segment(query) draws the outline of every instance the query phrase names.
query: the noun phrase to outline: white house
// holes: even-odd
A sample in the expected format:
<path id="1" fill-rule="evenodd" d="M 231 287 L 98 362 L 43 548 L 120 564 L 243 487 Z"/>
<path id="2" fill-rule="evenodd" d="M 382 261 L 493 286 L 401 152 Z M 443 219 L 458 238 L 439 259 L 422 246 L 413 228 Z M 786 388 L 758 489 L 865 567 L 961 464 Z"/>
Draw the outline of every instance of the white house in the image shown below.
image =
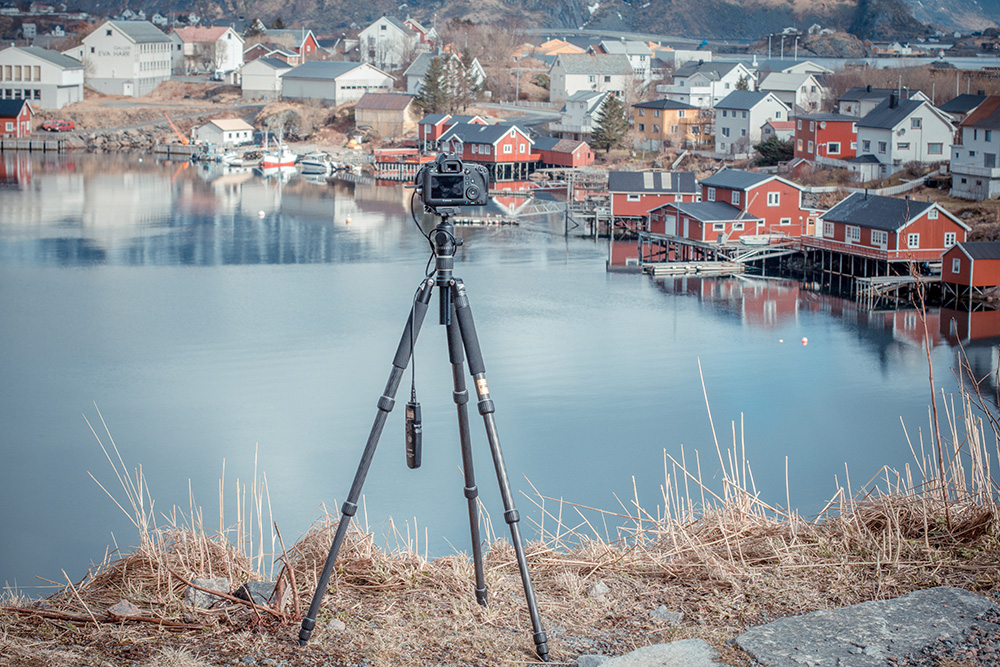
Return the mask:
<path id="1" fill-rule="evenodd" d="M 636 77 L 627 57 L 623 55 L 591 54 L 558 54 L 549 69 L 550 83 L 550 102 L 563 101 L 573 94 L 580 91 L 610 92 L 622 97 L 624 92 L 641 81 Z"/>
<path id="2" fill-rule="evenodd" d="M 253 60 L 245 64 L 242 68 L 242 98 L 247 99 L 280 99 L 282 90 L 281 79 L 284 74 L 292 70 L 293 66 L 278 58 L 261 57 Z"/>
<path id="3" fill-rule="evenodd" d="M 739 88 L 742 82 L 750 92 L 757 89 L 755 73 L 742 63 L 693 61 L 685 64 L 674 72 L 672 84 L 657 86 L 657 91 L 661 93 L 668 99 L 703 108 L 712 108 L 722 99 Z"/>
<path id="4" fill-rule="evenodd" d="M 731 93 L 715 105 L 715 152 L 725 154 L 747 153 L 753 145 L 761 142 L 761 128 L 768 121 L 788 121 L 789 108 L 772 93 L 761 91 L 748 91 L 738 90 Z"/>
<path id="5" fill-rule="evenodd" d="M 952 187 L 950 194 L 960 198 L 979 200 L 1000 197 L 1000 163 L 996 160 L 1000 150 L 1000 96 L 993 95 L 986 98 L 959 126 L 958 143 L 953 146 L 951 156 Z"/>
<path id="6" fill-rule="evenodd" d="M 138 97 L 150 93 L 161 83 L 169 79 L 171 74 L 171 39 L 148 21 L 106 21 L 83 39 L 83 44 L 63 53 L 83 62 L 86 72 L 85 85 L 97 91 L 106 94 Z"/>
<path id="7" fill-rule="evenodd" d="M 198 142 L 203 144 L 224 145 L 237 145 L 253 141 L 254 127 L 241 119 L 215 119 L 197 128 L 195 135 Z"/>
<path id="8" fill-rule="evenodd" d="M 466 67 L 457 54 L 435 56 L 429 53 L 421 53 L 405 71 L 403 75 L 405 77 L 407 93 L 413 95 L 419 94 L 434 57 L 440 57 L 446 59 L 447 77 L 450 79 L 465 75 Z M 472 77 L 477 85 L 483 83 L 486 77 L 485 71 L 480 64 L 477 58 L 473 58 L 470 67 L 472 71 Z"/>
<path id="9" fill-rule="evenodd" d="M 870 84 L 864 87 L 853 87 L 840 96 L 835 102 L 835 111 L 842 114 L 851 115 L 862 118 L 894 94 L 900 99 L 917 99 L 930 102 L 929 98 L 920 90 L 910 91 L 906 89 L 873 88 Z"/>
<path id="10" fill-rule="evenodd" d="M 317 99 L 335 105 L 358 100 L 367 92 L 391 92 L 393 87 L 393 77 L 370 64 L 341 61 L 310 61 L 296 67 L 283 74 L 281 81 L 283 99 Z"/>
<path id="11" fill-rule="evenodd" d="M 772 92 L 787 106 L 791 109 L 796 105 L 808 112 L 814 112 L 819 111 L 824 99 L 824 88 L 812 73 L 769 73 L 758 86 L 759 91 Z"/>
<path id="12" fill-rule="evenodd" d="M 594 122 L 610 93 L 593 91 L 579 91 L 566 98 L 564 106 L 560 111 L 560 120 L 549 124 L 549 129 L 556 137 L 586 141 L 589 140 L 593 131 Z"/>
<path id="13" fill-rule="evenodd" d="M 395 17 L 383 16 L 359 32 L 359 47 L 361 62 L 369 64 L 381 70 L 390 71 L 399 69 L 410 54 L 422 48 L 421 33 Z"/>
<path id="14" fill-rule="evenodd" d="M 610 40 L 601 41 L 596 47 L 592 47 L 595 53 L 600 53 L 612 55 L 623 55 L 627 57 L 633 70 L 642 81 L 648 83 L 651 78 L 651 63 L 653 56 L 653 52 L 645 42 L 622 39 L 618 41 Z"/>
<path id="15" fill-rule="evenodd" d="M 212 73 L 216 71 L 229 72 L 237 69 L 243 65 L 243 38 L 230 27 L 218 26 L 205 27 L 195 26 L 174 28 L 168 35 L 172 42 L 171 65 L 173 73 L 182 75 L 194 72 Z"/>
<path id="16" fill-rule="evenodd" d="M 899 170 L 902 165 L 909 162 L 930 163 L 948 160 L 951 155 L 955 128 L 948 116 L 923 99 L 900 100 L 894 93 L 890 97 L 857 122 L 857 155 L 852 161 L 851 169 L 860 173 L 862 180 L 886 177 Z"/>
<path id="17" fill-rule="evenodd" d="M 58 109 L 83 99 L 84 67 L 79 61 L 55 51 L 30 46 L 26 47 L 11 47 L 0 51 L 0 99 L 27 99 L 34 108 Z"/>
<path id="18" fill-rule="evenodd" d="M 689 62 L 695 61 L 712 62 L 713 55 L 711 51 L 691 50 L 677 49 L 669 47 L 657 47 L 653 49 L 653 58 L 660 60 L 666 66 L 675 71 L 682 66 Z"/>

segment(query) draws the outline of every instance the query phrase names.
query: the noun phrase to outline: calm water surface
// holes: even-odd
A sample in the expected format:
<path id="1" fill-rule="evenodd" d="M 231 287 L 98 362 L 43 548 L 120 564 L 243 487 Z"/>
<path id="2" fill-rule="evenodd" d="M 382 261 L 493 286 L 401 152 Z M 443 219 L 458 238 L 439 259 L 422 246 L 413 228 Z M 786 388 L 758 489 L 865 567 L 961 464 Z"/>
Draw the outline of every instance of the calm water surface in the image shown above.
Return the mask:
<path id="1" fill-rule="evenodd" d="M 133 546 L 136 532 L 87 472 L 123 499 L 119 484 L 84 418 L 104 434 L 99 410 L 129 469 L 141 466 L 159 514 L 202 504 L 209 528 L 219 525 L 218 488 L 225 461 L 225 524 L 235 523 L 235 481 L 248 482 L 256 469 L 266 475 L 271 510 L 288 544 L 304 532 L 325 506 L 338 507 L 350 486 L 411 300 L 425 269 L 429 249 L 404 208 L 409 195 L 397 187 L 330 185 L 294 178 L 283 184 L 248 174 L 206 174 L 191 166 L 126 157 L 71 156 L 57 159 L 5 155 L 0 164 L 0 442 L 5 474 L 0 493 L 0 581 L 26 588 L 47 579 L 77 578 L 112 545 Z M 921 325 L 913 312 L 869 315 L 838 299 L 803 291 L 793 282 L 742 280 L 666 280 L 605 271 L 606 243 L 562 236 L 560 224 L 538 221 L 515 228 L 465 229 L 454 273 L 466 281 L 486 363 L 501 439 L 514 487 L 591 506 L 617 511 L 634 496 L 651 511 L 662 502 L 664 453 L 699 452 L 703 477 L 718 482 L 719 466 L 700 378 L 699 361 L 719 438 L 726 447 L 742 429 L 757 488 L 766 500 L 784 505 L 787 462 L 790 502 L 806 513 L 819 511 L 848 467 L 856 485 L 887 465 L 899 468 L 912 460 L 900 419 L 912 435 L 927 427 L 929 394 Z M 405 467 L 401 409 L 392 412 L 364 490 L 367 521 L 376 534 L 386 534 L 390 516 L 428 536 L 431 555 L 468 549 L 468 530 L 446 347 L 434 305 L 416 347 L 415 380 L 424 415 L 424 467 L 414 472 Z M 956 343 L 963 338 L 980 373 L 997 367 L 999 326 L 945 312 L 930 317 L 938 386 L 955 391 Z M 473 433 L 479 486 L 488 511 L 502 528 L 502 511 L 481 422 L 475 417 Z M 541 515 L 520 493 L 517 506 L 529 520 Z M 538 536 L 534 524 L 523 523 L 526 536 Z M 397 398 L 406 401 L 410 372 Z"/>

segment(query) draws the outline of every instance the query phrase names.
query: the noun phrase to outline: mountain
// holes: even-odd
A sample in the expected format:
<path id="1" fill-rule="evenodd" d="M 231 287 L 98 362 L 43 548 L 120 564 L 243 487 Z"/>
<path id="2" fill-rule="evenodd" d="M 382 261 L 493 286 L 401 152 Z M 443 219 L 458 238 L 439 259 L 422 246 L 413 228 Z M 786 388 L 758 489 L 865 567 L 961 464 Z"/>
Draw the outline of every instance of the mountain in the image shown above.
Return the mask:
<path id="1" fill-rule="evenodd" d="M 1000 0 L 410 0 L 402 5 L 396 0 L 169 0 L 148 0 L 143 7 L 148 16 L 157 11 L 164 14 L 194 12 L 210 21 L 260 17 L 267 23 L 279 17 L 290 27 L 306 25 L 318 32 L 336 32 L 355 24 L 364 27 L 383 14 L 401 17 L 411 16 L 428 25 L 445 22 L 453 18 L 479 23 L 515 19 L 526 27 L 608 30 L 727 39 L 751 39 L 790 27 L 803 29 L 813 25 L 849 31 L 862 38 L 905 40 L 929 33 L 928 24 L 951 30 L 972 31 L 995 25 L 1000 15 Z M 124 10 L 124 6 L 112 10 L 100 0 L 82 0 L 80 9 L 97 13 Z"/>

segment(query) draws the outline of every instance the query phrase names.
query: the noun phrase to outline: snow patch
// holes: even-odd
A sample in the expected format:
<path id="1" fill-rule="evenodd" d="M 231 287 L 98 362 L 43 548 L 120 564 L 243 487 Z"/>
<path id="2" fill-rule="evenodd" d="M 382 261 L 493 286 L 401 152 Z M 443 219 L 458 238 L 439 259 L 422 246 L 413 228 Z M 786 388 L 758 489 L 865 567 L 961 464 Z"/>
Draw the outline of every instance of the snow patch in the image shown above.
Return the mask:
<path id="1" fill-rule="evenodd" d="M 594 4 L 592 5 L 588 5 L 587 8 L 591 16 L 598 10 L 600 6 L 600 2 L 594 2 Z"/>

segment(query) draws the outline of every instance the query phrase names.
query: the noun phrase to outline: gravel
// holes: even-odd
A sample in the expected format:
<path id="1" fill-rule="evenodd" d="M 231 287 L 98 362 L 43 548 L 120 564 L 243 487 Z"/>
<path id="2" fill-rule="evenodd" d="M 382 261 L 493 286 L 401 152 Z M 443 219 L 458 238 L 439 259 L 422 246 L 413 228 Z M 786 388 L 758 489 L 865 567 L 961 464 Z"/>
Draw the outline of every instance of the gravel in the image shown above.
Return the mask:
<path id="1" fill-rule="evenodd" d="M 935 643 L 917 655 L 909 654 L 895 663 L 900 667 L 937 667 L 950 661 L 956 665 L 995 666 L 1000 667 L 1000 609 L 993 607 L 978 616 L 969 631 L 960 637 L 939 637 Z"/>

